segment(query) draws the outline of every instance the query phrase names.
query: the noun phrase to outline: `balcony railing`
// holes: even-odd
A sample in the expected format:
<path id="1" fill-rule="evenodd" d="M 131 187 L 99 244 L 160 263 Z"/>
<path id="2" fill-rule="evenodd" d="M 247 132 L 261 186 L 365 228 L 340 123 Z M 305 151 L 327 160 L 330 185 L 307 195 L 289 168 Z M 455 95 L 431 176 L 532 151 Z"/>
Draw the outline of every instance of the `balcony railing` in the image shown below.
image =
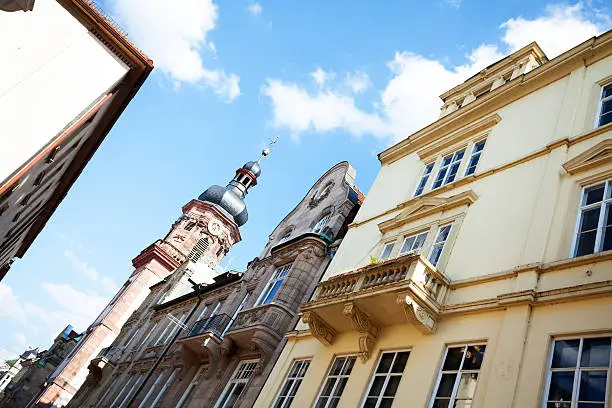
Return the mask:
<path id="1" fill-rule="evenodd" d="M 204 333 L 209 332 L 222 339 L 225 329 L 230 326 L 233 321 L 231 317 L 225 314 L 217 314 L 201 320 L 195 322 L 192 326 L 188 333 L 185 337 L 191 337 L 200 335 Z"/>
<path id="2" fill-rule="evenodd" d="M 332 277 L 328 280 L 318 284 L 313 300 L 332 299 L 359 292 L 374 291 L 391 285 L 411 282 L 421 289 L 433 300 L 440 303 L 442 300 L 449 282 L 447 278 L 427 261 L 416 253 L 410 253 L 401 257 L 379 264 L 373 264 L 349 273 Z"/>

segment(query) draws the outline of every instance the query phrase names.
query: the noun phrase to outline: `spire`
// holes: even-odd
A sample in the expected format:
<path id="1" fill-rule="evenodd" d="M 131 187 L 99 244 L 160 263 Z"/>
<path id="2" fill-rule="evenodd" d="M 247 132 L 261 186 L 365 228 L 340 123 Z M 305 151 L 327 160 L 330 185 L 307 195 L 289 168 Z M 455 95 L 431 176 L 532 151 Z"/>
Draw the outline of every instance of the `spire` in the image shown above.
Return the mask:
<path id="1" fill-rule="evenodd" d="M 250 188 L 256 185 L 261 173 L 260 163 L 263 158 L 269 155 L 271 147 L 277 143 L 278 136 L 269 143 L 268 147 L 263 149 L 261 155 L 257 161 L 247 161 L 241 168 L 237 169 L 234 177 L 225 187 L 214 185 L 210 187 L 198 197 L 199 200 L 211 203 L 230 215 L 239 227 L 244 225 L 248 219 L 248 213 L 244 200 Z"/>

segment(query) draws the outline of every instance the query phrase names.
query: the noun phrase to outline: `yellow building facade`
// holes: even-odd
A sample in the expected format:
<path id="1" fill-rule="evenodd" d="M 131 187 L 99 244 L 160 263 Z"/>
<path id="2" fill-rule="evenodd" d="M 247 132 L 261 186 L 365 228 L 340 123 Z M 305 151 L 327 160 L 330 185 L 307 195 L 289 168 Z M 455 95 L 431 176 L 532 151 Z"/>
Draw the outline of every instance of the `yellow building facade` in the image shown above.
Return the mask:
<path id="1" fill-rule="evenodd" d="M 311 300 L 301 306 L 302 322 L 287 337 L 287 343 L 254 407 L 305 407 L 526 408 L 595 408 L 611 406 L 612 266 L 612 180 L 612 32 L 606 32 L 549 61 L 535 42 L 512 54 L 440 96 L 444 103 L 440 119 L 379 154 L 381 169 L 365 201 Z"/>

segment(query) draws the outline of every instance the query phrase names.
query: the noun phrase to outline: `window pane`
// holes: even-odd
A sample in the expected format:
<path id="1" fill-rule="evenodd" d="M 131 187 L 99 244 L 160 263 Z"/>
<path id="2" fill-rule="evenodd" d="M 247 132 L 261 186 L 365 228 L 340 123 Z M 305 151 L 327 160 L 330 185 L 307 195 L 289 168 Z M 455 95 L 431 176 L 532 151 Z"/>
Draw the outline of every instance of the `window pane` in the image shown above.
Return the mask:
<path id="1" fill-rule="evenodd" d="M 465 351 L 465 347 L 452 347 L 454 348 L 449 348 L 447 353 L 443 367 L 443 371 L 454 370 L 458 370 L 460 366 L 464 351 Z"/>
<path id="2" fill-rule="evenodd" d="M 436 399 L 433 404 L 432 408 L 447 408 L 449 407 L 450 399 Z"/>
<path id="3" fill-rule="evenodd" d="M 346 362 L 343 368 L 342 373 L 344 375 L 350 375 L 350 374 L 355 363 L 356 359 L 355 357 L 349 357 Z"/>
<path id="4" fill-rule="evenodd" d="M 439 386 L 435 397 L 450 397 L 452 393 L 457 375 L 458 374 L 443 374 L 441 378 Z"/>
<path id="5" fill-rule="evenodd" d="M 578 235 L 578 241 L 576 247 L 576 252 L 575 256 L 579 256 L 586 255 L 594 253 L 595 242 L 596 238 L 596 231 L 591 231 L 589 232 L 582 233 Z"/>
<path id="6" fill-rule="evenodd" d="M 607 100 L 609 101 L 605 101 L 602 103 L 601 114 L 602 115 L 604 115 L 608 113 L 612 112 L 612 100 Z"/>
<path id="7" fill-rule="evenodd" d="M 409 252 L 411 250 L 416 238 L 416 237 L 413 236 L 411 237 L 406 238 L 404 242 L 400 252 L 403 253 Z"/>
<path id="8" fill-rule="evenodd" d="M 474 346 L 469 346 L 467 351 L 462 369 L 465 370 L 476 370 L 480 369 L 484 355 L 486 347 L 485 345 L 478 345 Z"/>
<path id="9" fill-rule="evenodd" d="M 552 363 L 551 368 L 572 368 L 576 366 L 578 354 L 580 339 L 573 339 L 571 340 L 557 340 L 554 347 Z"/>
<path id="10" fill-rule="evenodd" d="M 482 151 L 486 142 L 486 139 L 478 142 L 474 145 L 474 152 L 478 152 Z"/>
<path id="11" fill-rule="evenodd" d="M 604 408 L 604 403 L 579 403 L 578 406 L 578 408 Z M 563 408 L 565 408 L 565 405 L 563 405 Z M 566 406 L 569 407 L 569 405 Z"/>
<path id="12" fill-rule="evenodd" d="M 394 397 L 397 391 L 401 378 L 401 376 L 390 376 L 386 387 L 383 395 L 387 397 Z"/>
<path id="13" fill-rule="evenodd" d="M 460 164 L 459 162 L 455 163 L 450 167 L 450 168 L 448 176 L 446 180 L 446 183 L 450 183 L 450 182 L 454 181 L 456 175 Z"/>
<path id="14" fill-rule="evenodd" d="M 336 358 L 330 371 L 329 375 L 339 375 L 341 371 L 343 365 L 346 359 L 347 358 L 341 357 L 337 357 L 339 358 Z"/>
<path id="15" fill-rule="evenodd" d="M 451 163 L 453 156 L 454 155 L 449 155 L 444 158 L 443 159 L 440 166 L 443 167 L 447 166 Z"/>
<path id="16" fill-rule="evenodd" d="M 553 372 L 551 375 L 551 380 L 548 398 L 549 401 L 571 401 L 573 388 L 574 372 Z"/>
<path id="17" fill-rule="evenodd" d="M 432 265 L 436 266 L 442 253 L 443 247 L 442 245 L 438 245 L 433 247 L 429 259 Z"/>
<path id="18" fill-rule="evenodd" d="M 393 248 L 393 244 L 387 244 L 383 249 L 381 256 L 382 259 L 387 259 L 390 255 Z"/>
<path id="19" fill-rule="evenodd" d="M 602 338 L 588 338 L 583 340 L 583 346 L 581 358 L 581 367 L 608 367 L 610 364 L 610 357 L 611 337 L 604 337 Z"/>
<path id="20" fill-rule="evenodd" d="M 326 404 L 328 400 L 328 397 L 320 397 L 318 400 L 316 405 L 315 408 L 325 408 Z"/>
<path id="21" fill-rule="evenodd" d="M 580 385 L 579 400 L 584 401 L 605 401 L 607 375 L 607 371 L 583 371 L 581 374 Z"/>
<path id="22" fill-rule="evenodd" d="M 377 399 L 375 398 L 367 398 L 365 404 L 364 403 L 364 408 L 374 408 L 376 407 Z"/>
<path id="23" fill-rule="evenodd" d="M 334 378 L 328 378 L 326 383 L 321 393 L 322 396 L 330 396 L 332 391 L 335 384 L 336 379 Z"/>
<path id="24" fill-rule="evenodd" d="M 449 234 L 451 227 L 451 225 L 445 225 L 439 229 L 438 235 L 436 241 L 437 242 L 441 242 L 446 241 L 447 238 Z"/>
<path id="25" fill-rule="evenodd" d="M 385 376 L 376 376 L 374 380 L 370 389 L 368 396 L 375 396 L 375 397 L 379 396 L 382 390 L 382 386 L 383 386 L 385 380 Z"/>
<path id="26" fill-rule="evenodd" d="M 600 117 L 599 126 L 603 126 L 608 124 L 612 122 L 612 112 L 608 111 L 608 113 L 604 114 L 601 116 Z M 612 102 L 612 101 L 607 102 L 609 103 Z"/>
<path id="27" fill-rule="evenodd" d="M 612 96 L 612 84 L 611 84 L 604 86 L 604 87 L 602 91 L 602 99 L 606 98 L 607 97 Z"/>
<path id="28" fill-rule="evenodd" d="M 445 176 L 448 169 L 449 168 L 441 168 L 438 173 L 437 177 L 434 183 L 433 188 L 437 188 L 441 186 Z"/>
<path id="29" fill-rule="evenodd" d="M 570 408 L 570 402 L 550 402 L 547 404 L 547 408 Z"/>
<path id="30" fill-rule="evenodd" d="M 395 361 L 391 370 L 392 373 L 403 373 L 407 361 L 409 356 L 410 352 L 401 352 L 397 354 Z"/>
<path id="31" fill-rule="evenodd" d="M 379 408 L 391 408 L 393 402 L 393 398 L 392 397 L 390 398 L 383 398 L 380 403 Z"/>
<path id="32" fill-rule="evenodd" d="M 376 373 L 388 373 L 391 367 L 395 354 L 396 353 L 384 353 L 381 357 L 380 361 L 377 368 Z"/>
<path id="33" fill-rule="evenodd" d="M 457 399 L 472 399 L 474 395 L 477 383 L 478 377 L 478 373 L 466 373 L 461 375 L 460 381 L 456 396 Z"/>
<path id="34" fill-rule="evenodd" d="M 336 397 L 337 397 L 341 396 L 344 389 L 347 381 L 348 381 L 348 378 L 344 377 L 338 379 L 338 383 L 335 390 L 334 391 L 333 395 Z"/>
<path id="35" fill-rule="evenodd" d="M 415 243 L 413 245 L 412 250 L 418 250 L 422 248 L 424 243 L 427 236 L 427 233 L 422 233 L 416 237 Z"/>
<path id="36" fill-rule="evenodd" d="M 583 211 L 581 218 L 579 231 L 581 232 L 593 230 L 597 228 L 600 212 L 600 206 L 589 210 Z"/>
<path id="37" fill-rule="evenodd" d="M 604 184 L 600 184 L 602 185 L 595 186 L 585 190 L 585 201 L 582 205 L 587 205 L 602 201 L 604 192 Z"/>

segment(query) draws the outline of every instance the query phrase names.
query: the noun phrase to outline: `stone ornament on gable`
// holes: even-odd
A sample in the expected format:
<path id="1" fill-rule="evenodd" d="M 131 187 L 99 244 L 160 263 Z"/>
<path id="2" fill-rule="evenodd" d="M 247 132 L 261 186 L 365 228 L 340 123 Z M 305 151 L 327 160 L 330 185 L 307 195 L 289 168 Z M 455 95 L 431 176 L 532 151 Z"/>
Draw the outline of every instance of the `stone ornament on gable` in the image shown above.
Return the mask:
<path id="1" fill-rule="evenodd" d="M 321 190 L 317 190 L 313 195 L 309 201 L 308 205 L 311 209 L 316 207 L 329 196 L 334 185 L 334 181 L 329 181 Z"/>

